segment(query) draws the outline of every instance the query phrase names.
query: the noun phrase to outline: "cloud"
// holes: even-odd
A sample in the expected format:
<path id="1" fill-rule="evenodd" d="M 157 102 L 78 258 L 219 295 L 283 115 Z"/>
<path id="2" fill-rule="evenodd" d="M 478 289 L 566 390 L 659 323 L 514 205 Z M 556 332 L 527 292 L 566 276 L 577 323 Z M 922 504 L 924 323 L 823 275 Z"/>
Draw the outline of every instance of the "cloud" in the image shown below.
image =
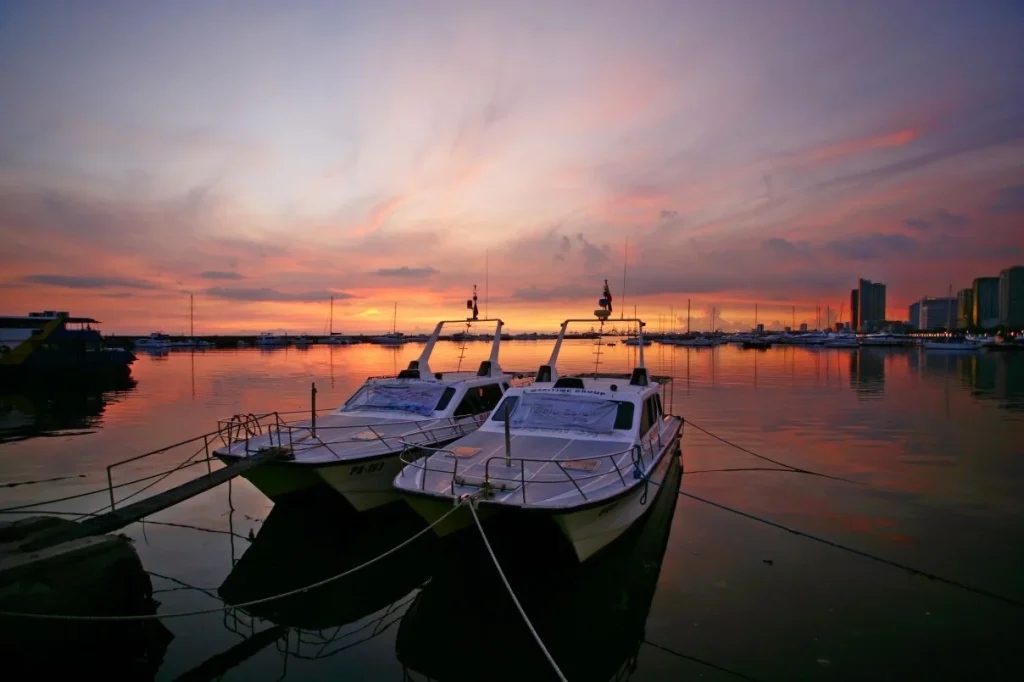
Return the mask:
<path id="1" fill-rule="evenodd" d="M 925 216 L 904 219 L 903 224 L 908 227 L 915 230 L 927 230 L 933 228 L 940 230 L 966 227 L 970 222 L 967 216 L 962 214 L 952 214 L 946 208 L 941 208 Z"/>
<path id="2" fill-rule="evenodd" d="M 402 266 L 395 268 L 381 268 L 373 272 L 374 275 L 385 277 L 418 278 L 423 278 L 430 277 L 440 272 L 438 270 L 430 266 L 411 268 L 407 266 Z"/>
<path id="3" fill-rule="evenodd" d="M 206 296 L 229 300 L 253 302 L 316 302 L 329 300 L 332 296 L 337 300 L 356 298 L 352 294 L 332 292 L 327 290 L 299 292 L 285 292 L 269 288 L 243 288 L 215 287 L 207 289 L 203 292 Z"/>
<path id="4" fill-rule="evenodd" d="M 215 280 L 237 280 L 244 279 L 244 276 L 236 272 L 226 271 L 208 270 L 198 274 L 200 278 Z"/>
<path id="5" fill-rule="evenodd" d="M 160 288 L 155 283 L 140 279 L 102 276 L 75 276 L 43 274 L 21 276 L 21 281 L 28 283 L 79 289 L 130 288 L 152 290 Z"/>
<path id="6" fill-rule="evenodd" d="M 910 255 L 918 249 L 920 243 L 915 239 L 901 234 L 867 233 L 829 242 L 825 247 L 840 258 L 858 260 L 877 260 L 888 259 L 893 257 Z"/>
<path id="7" fill-rule="evenodd" d="M 986 207 L 986 211 L 991 214 L 998 215 L 1008 215 L 1024 213 L 1024 185 L 1012 185 L 1003 187 L 995 192 L 993 198 Z"/>
<path id="8" fill-rule="evenodd" d="M 609 261 L 609 254 L 610 249 L 607 245 L 599 246 L 587 240 L 582 233 L 577 233 L 576 238 L 579 248 L 584 260 L 584 265 L 587 270 L 594 270 L 601 267 Z"/>

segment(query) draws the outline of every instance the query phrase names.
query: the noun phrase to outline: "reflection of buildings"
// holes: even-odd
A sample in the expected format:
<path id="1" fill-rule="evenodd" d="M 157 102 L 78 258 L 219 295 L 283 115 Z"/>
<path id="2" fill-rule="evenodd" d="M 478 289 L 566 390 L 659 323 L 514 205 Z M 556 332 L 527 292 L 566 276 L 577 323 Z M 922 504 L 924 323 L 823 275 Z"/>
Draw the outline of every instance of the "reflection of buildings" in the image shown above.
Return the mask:
<path id="1" fill-rule="evenodd" d="M 20 440 L 59 431 L 89 429 L 98 423 L 108 403 L 116 400 L 119 394 L 133 390 L 136 384 L 135 380 L 128 375 L 90 384 L 39 388 L 20 388 L 18 393 L 0 393 L 0 441 Z"/>
<path id="2" fill-rule="evenodd" d="M 850 384 L 861 397 L 881 396 L 884 392 L 884 382 L 886 351 L 882 349 L 862 348 L 858 351 L 850 354 Z"/>
<path id="3" fill-rule="evenodd" d="M 873 283 L 869 280 L 860 279 L 858 284 L 857 303 L 857 328 L 861 331 L 872 331 L 883 323 L 886 318 L 886 285 L 881 283 Z"/>
<path id="4" fill-rule="evenodd" d="M 1000 281 L 999 277 L 983 277 L 973 280 L 973 324 L 983 329 L 991 329 L 999 325 Z"/>
<path id="5" fill-rule="evenodd" d="M 973 288 L 961 289 L 957 294 L 957 306 L 956 321 L 958 329 L 966 329 L 973 326 Z"/>
<path id="6" fill-rule="evenodd" d="M 999 324 L 1015 329 L 1024 327 L 1024 266 L 1015 266 L 1001 271 L 999 281 Z"/>

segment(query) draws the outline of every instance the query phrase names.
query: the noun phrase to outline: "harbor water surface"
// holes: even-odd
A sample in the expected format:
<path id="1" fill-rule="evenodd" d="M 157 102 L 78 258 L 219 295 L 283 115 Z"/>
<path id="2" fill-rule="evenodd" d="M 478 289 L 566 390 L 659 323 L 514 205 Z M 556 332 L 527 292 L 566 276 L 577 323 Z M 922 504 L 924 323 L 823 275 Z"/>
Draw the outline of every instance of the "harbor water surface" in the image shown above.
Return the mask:
<path id="1" fill-rule="evenodd" d="M 686 492 L 847 546 L 1024 602 L 1024 354 L 929 354 L 917 349 L 735 348 L 692 349 L 654 345 L 645 350 L 652 372 L 674 376 L 665 405 L 685 417 L 681 486 Z M 774 528 L 689 498 L 651 490 L 648 520 L 588 567 L 554 566 L 541 546 L 534 555 L 501 553 L 501 533 L 492 537 L 527 612 L 570 680 L 858 680 L 1021 679 L 1023 609 Z M 166 620 L 164 637 L 136 652 L 126 641 L 106 654 L 108 660 L 146 659 L 133 673 L 158 679 L 295 680 L 442 680 L 553 679 L 476 537 L 442 545 L 428 534 L 389 558 L 304 595 L 258 607 Z M 112 463 L 216 428 L 218 419 L 241 413 L 310 410 L 310 384 L 316 382 L 318 407 L 338 406 L 367 376 L 394 373 L 419 354 L 420 343 L 394 348 L 367 345 L 140 354 L 128 383 L 85 391 L 0 392 L 0 508 L 102 490 L 94 495 L 17 511 L 99 512 L 108 504 L 106 466 Z M 203 610 L 304 586 L 346 570 L 395 546 L 424 526 L 401 505 L 366 519 L 343 515 L 314 499 L 307 508 L 276 508 L 244 479 L 238 479 L 125 529 L 150 576 L 160 613 Z M 592 371 L 598 347 L 601 371 L 628 370 L 638 349 L 571 340 L 563 351 L 564 370 Z M 549 356 L 551 341 L 513 341 L 501 347 L 504 369 L 532 371 Z M 167 470 L 183 462 L 182 449 L 114 469 L 114 484 Z M 707 435 L 696 427 L 787 464 L 856 482 L 767 469 L 775 466 Z M 441 343 L 434 369 L 454 368 L 462 351 L 455 343 Z M 140 495 L 162 490 L 205 471 L 205 464 L 170 475 Z M 461 362 L 475 368 L 489 344 L 470 343 Z M 71 638 L 52 642 L 54 659 L 74 649 Z M 120 501 L 154 480 L 116 489 Z"/>

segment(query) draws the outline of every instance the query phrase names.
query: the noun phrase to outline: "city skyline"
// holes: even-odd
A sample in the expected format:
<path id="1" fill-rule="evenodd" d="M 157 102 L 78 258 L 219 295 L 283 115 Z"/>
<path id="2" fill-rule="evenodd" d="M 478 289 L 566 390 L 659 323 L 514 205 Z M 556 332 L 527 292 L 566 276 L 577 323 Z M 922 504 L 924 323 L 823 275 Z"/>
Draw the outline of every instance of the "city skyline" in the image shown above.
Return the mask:
<path id="1" fill-rule="evenodd" d="M 817 325 L 818 306 L 850 320 L 850 286 L 860 278 L 887 284 L 883 319 L 901 320 L 921 294 L 959 290 L 1024 258 L 1024 102 L 1015 65 L 1024 60 L 1018 32 L 1024 9 L 1015 3 L 864 3 L 838 8 L 803 2 L 725 4 L 663 1 L 624 4 L 441 2 L 428 9 L 415 2 L 126 5 L 112 2 L 6 4 L 0 10 L 0 85 L 7 95 L 0 147 L 0 296 L 4 315 L 55 308 L 104 320 L 104 332 L 187 331 L 190 293 L 195 295 L 196 333 L 322 332 L 333 295 L 335 328 L 352 333 L 387 330 L 397 301 L 399 330 L 427 330 L 437 318 L 458 317 L 474 283 L 490 310 L 518 330 L 550 331 L 564 317 L 588 315 L 608 278 L 618 306 L 637 307 L 652 327 L 674 307 L 675 327 L 683 326 L 688 298 L 693 329 L 704 329 L 714 308 L 720 329 L 750 329 L 756 304 L 765 326 Z"/>

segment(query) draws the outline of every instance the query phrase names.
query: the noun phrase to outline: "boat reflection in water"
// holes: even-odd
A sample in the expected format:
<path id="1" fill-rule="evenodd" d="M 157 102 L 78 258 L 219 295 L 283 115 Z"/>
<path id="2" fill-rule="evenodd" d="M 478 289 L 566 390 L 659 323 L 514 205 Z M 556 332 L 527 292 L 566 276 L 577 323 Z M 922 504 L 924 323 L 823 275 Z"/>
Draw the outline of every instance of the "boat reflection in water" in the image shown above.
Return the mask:
<path id="1" fill-rule="evenodd" d="M 649 492 L 652 512 L 605 549 L 584 563 L 552 565 L 547 548 L 536 542 L 530 552 L 504 553 L 500 545 L 492 545 L 520 602 L 556 662 L 569 680 L 627 680 L 635 669 L 670 532 L 683 469 L 674 457 L 662 490 L 652 485 Z M 464 537 L 465 546 L 439 560 L 430 583 L 423 588 L 401 621 L 395 645 L 407 680 L 478 681 L 485 670 L 487 680 L 544 680 L 557 679 L 512 602 L 478 535 Z"/>
<path id="2" fill-rule="evenodd" d="M 136 380 L 126 375 L 100 378 L 73 385 L 57 386 L 44 385 L 40 387 L 20 386 L 16 392 L 0 391 L 0 443 L 48 435 L 59 432 L 91 429 L 99 423 L 108 404 L 119 401 L 126 393 L 135 390 Z"/>
<path id="3" fill-rule="evenodd" d="M 279 594 L 310 585 L 352 569 L 392 549 L 424 528 L 425 524 L 404 504 L 391 504 L 360 515 L 353 515 L 341 500 L 326 491 L 278 503 L 274 506 L 256 537 L 219 588 L 218 594 L 230 605 Z M 348 624 L 387 608 L 400 600 L 428 579 L 437 540 L 429 533 L 425 533 L 410 544 L 365 568 L 309 592 L 243 609 L 251 615 L 281 625 L 304 630 L 319 630 Z"/>

